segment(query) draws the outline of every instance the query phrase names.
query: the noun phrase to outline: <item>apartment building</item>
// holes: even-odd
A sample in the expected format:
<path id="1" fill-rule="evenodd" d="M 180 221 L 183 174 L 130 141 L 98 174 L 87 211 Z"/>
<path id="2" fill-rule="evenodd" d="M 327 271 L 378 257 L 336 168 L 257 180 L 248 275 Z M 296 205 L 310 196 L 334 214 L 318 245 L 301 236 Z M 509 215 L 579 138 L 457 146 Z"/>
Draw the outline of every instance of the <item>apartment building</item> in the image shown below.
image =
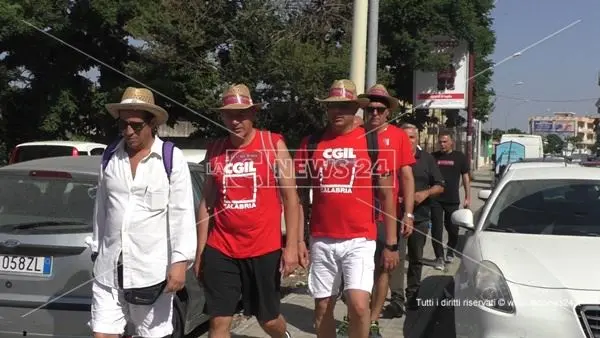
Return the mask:
<path id="1" fill-rule="evenodd" d="M 575 137 L 579 138 L 580 142 L 575 145 L 579 150 L 586 150 L 591 148 L 596 142 L 595 122 L 596 117 L 590 116 L 576 116 L 576 113 L 570 112 L 557 112 L 550 116 L 534 116 L 529 119 L 529 130 L 531 134 L 546 136 L 550 134 L 555 134 L 564 139 Z"/>

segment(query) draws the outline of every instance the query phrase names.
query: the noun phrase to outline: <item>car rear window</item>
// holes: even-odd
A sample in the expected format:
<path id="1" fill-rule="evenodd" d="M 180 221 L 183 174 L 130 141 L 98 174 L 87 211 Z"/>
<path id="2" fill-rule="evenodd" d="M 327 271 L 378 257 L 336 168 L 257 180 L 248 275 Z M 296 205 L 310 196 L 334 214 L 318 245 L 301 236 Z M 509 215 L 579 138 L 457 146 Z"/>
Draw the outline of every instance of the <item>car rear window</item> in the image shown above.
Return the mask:
<path id="1" fill-rule="evenodd" d="M 95 182 L 56 178 L 36 178 L 25 176 L 1 175 L 0 181 L 0 232 L 8 233 L 13 232 L 20 225 L 28 224 L 27 231 L 42 231 L 46 233 L 52 233 L 54 228 L 61 232 L 78 231 L 91 231 L 96 186 Z M 45 224 L 38 227 L 29 224 Z"/>
<path id="2" fill-rule="evenodd" d="M 17 151 L 17 156 L 16 161 L 20 162 L 43 158 L 53 157 L 68 156 L 72 156 L 73 147 L 69 146 L 47 145 L 37 145 L 33 146 L 19 146 L 16 151 Z"/>

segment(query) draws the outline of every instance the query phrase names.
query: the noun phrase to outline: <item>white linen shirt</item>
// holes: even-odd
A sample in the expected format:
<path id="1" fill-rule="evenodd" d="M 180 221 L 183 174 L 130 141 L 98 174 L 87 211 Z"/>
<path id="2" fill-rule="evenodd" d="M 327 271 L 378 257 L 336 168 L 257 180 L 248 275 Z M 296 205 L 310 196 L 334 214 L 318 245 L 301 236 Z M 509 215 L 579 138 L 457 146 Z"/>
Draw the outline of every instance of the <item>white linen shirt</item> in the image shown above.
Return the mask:
<path id="1" fill-rule="evenodd" d="M 120 142 L 104 171 L 100 169 L 98 188 L 96 196 L 93 225 L 92 251 L 98 252 L 93 271 L 97 282 L 107 287 L 118 288 L 117 269 L 119 255 L 122 251 L 123 271 L 123 289 L 140 288 L 157 284 L 165 280 L 170 264 L 183 261 L 193 262 L 196 254 L 196 230 L 192 183 L 188 165 L 181 150 L 174 147 L 170 186 L 162 158 L 163 141 L 155 137 L 150 154 L 139 162 L 133 178 L 128 155 L 124 149 L 124 141 Z"/>

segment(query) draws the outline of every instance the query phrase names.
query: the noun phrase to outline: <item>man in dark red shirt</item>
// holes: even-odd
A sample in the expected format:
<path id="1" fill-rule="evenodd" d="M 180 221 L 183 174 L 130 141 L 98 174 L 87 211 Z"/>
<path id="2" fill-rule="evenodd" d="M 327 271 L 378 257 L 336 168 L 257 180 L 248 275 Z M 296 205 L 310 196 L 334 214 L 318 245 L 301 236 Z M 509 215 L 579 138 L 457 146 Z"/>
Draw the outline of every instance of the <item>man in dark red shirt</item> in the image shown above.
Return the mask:
<path id="1" fill-rule="evenodd" d="M 414 201 L 414 181 L 412 165 L 416 162 L 412 150 L 410 141 L 406 133 L 401 129 L 388 123 L 389 113 L 399 106 L 399 100 L 391 96 L 382 84 L 377 84 L 358 97 L 367 97 L 371 102 L 365 109 L 366 127 L 370 132 L 377 133 L 380 152 L 393 152 L 396 164 L 399 169 L 394 176 L 394 200 L 398 202 L 400 184 L 403 188 L 402 193 L 402 209 L 398 211 L 398 232 L 406 236 L 411 234 L 405 231 L 413 224 L 414 217 L 413 213 Z M 385 228 L 383 224 L 384 218 L 380 211 L 377 219 L 378 231 L 377 249 L 375 257 L 376 263 L 375 286 L 371 302 L 371 321 L 370 338 L 381 337 L 378 320 L 386 298 L 389 282 L 390 273 L 382 268 L 381 255 L 385 246 Z M 400 253 L 401 258 L 405 255 Z"/>
<path id="2" fill-rule="evenodd" d="M 203 282 L 206 300 L 206 311 L 210 316 L 210 337 L 228 337 L 233 316 L 241 298 L 246 315 L 254 315 L 267 334 L 272 337 L 291 337 L 286 330 L 286 322 L 280 312 L 280 284 L 281 274 L 288 275 L 296 268 L 298 260 L 298 235 L 299 203 L 295 186 L 294 167 L 286 145 L 280 135 L 255 129 L 253 123 L 260 104 L 253 104 L 248 88 L 244 85 L 233 85 L 223 95 L 223 107 L 219 108 L 225 125 L 231 131 L 229 137 L 218 140 L 208 147 L 206 158 L 209 174 L 205 183 L 199 209 L 197 236 L 198 240 L 197 256 L 194 267 L 196 273 Z M 282 255 L 281 244 L 281 203 L 282 201 L 287 230 L 287 243 Z M 209 211 L 212 206 L 214 225 L 209 234 Z"/>
<path id="3" fill-rule="evenodd" d="M 336 80 L 331 87 L 328 98 L 321 100 L 326 106 L 329 123 L 325 132 L 316 143 L 315 149 L 308 149 L 310 137 L 305 138 L 296 154 L 296 168 L 299 187 L 312 187 L 313 197 L 310 224 L 311 239 L 310 266 L 308 285 L 309 291 L 315 299 L 315 316 L 317 337 L 335 337 L 335 323 L 333 312 L 342 280 L 344 284 L 350 322 L 350 333 L 352 337 L 368 337 L 370 323 L 370 294 L 373 287 L 375 263 L 373 259 L 375 253 L 377 233 L 374 210 L 375 200 L 371 170 L 375 164 L 380 202 L 385 221 L 386 233 L 385 247 L 382 254 L 383 265 L 386 270 L 392 270 L 398 263 L 396 213 L 396 204 L 393 194 L 393 178 L 395 159 L 387 152 L 380 152 L 377 163 L 373 164 L 369 155 L 365 130 L 354 125 L 354 117 L 358 109 L 366 107 L 369 101 L 365 98 L 357 98 L 355 84 L 349 80 Z M 308 207 L 307 198 L 303 198 L 304 207 Z"/>

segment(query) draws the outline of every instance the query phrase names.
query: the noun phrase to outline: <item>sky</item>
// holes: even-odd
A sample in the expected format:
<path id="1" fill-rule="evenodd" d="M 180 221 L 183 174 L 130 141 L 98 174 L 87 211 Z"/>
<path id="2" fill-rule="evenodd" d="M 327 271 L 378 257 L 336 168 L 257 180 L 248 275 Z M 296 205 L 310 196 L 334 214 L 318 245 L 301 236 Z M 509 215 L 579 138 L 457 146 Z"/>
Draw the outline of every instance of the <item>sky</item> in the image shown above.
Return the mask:
<path id="1" fill-rule="evenodd" d="M 496 48 L 491 60 L 497 63 L 576 21 L 581 20 L 578 24 L 525 51 L 519 56 L 511 59 L 495 67 L 491 85 L 497 94 L 494 111 L 489 122 L 484 125 L 485 129 L 493 128 L 506 129 L 515 127 L 528 132 L 528 118 L 537 115 L 550 115 L 554 112 L 575 112 L 577 116 L 598 115 L 595 104 L 600 96 L 600 87 L 598 83 L 598 73 L 600 69 L 600 44 L 598 40 L 600 36 L 600 0 L 497 0 L 492 16 L 494 20 L 493 28 L 496 34 Z"/>

